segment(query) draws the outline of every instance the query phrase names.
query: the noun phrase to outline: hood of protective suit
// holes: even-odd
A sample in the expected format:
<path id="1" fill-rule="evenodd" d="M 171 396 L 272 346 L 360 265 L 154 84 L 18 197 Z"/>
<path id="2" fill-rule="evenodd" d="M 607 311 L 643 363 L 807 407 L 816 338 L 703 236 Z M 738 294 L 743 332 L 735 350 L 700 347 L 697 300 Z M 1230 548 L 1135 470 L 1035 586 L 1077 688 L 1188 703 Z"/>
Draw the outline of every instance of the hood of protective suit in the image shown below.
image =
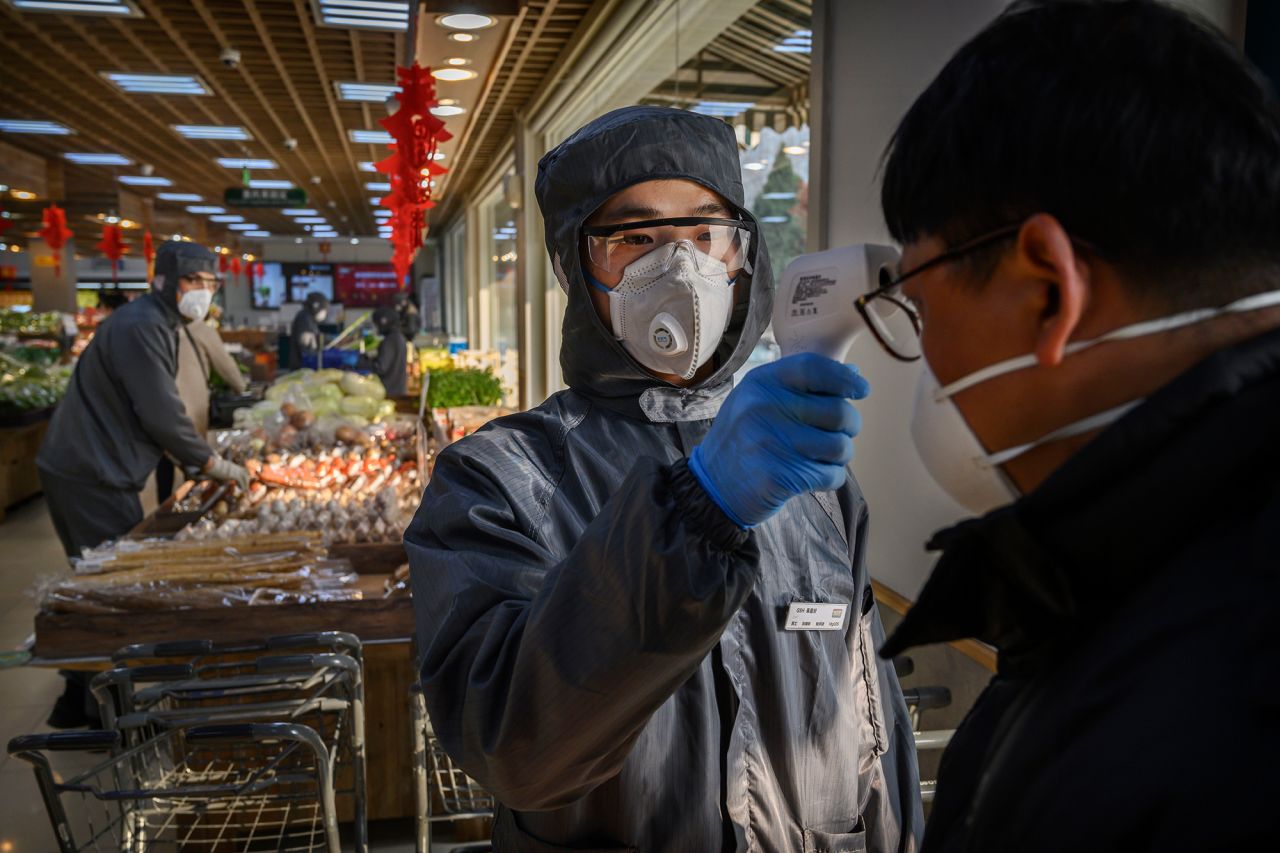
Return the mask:
<path id="1" fill-rule="evenodd" d="M 181 278 L 203 273 L 216 274 L 217 266 L 217 255 L 205 247 L 195 243 L 171 240 L 161 244 L 156 251 L 154 273 L 152 284 L 154 291 L 161 295 L 161 303 L 177 311 L 179 282 Z"/>
<path id="2" fill-rule="evenodd" d="M 732 128 L 719 119 L 671 108 L 639 106 L 617 109 L 587 124 L 541 159 L 534 190 L 545 222 L 545 244 L 568 301 L 562 327 L 561 366 L 566 383 L 574 390 L 621 411 L 637 413 L 640 394 L 655 388 L 673 389 L 673 385 L 652 375 L 626 352 L 594 309 L 580 263 L 581 226 L 611 196 L 631 185 L 649 180 L 684 179 L 699 183 L 726 199 L 744 221 L 756 222 L 745 208 L 737 143 Z M 773 278 L 767 250 L 758 228 L 750 258 L 752 273 L 739 276 L 736 286 L 749 288 L 748 297 L 739 301 L 725 335 L 716 352 L 718 369 L 692 389 L 711 392 L 725 385 L 748 358 L 771 318 Z"/>

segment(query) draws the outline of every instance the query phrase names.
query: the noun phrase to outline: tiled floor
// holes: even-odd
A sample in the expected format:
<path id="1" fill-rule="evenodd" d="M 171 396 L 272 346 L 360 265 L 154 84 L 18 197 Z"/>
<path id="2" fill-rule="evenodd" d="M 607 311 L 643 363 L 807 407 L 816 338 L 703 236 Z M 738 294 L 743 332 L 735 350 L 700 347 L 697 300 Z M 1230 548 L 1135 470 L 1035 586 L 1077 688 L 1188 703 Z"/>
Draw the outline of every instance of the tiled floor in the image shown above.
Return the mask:
<path id="1" fill-rule="evenodd" d="M 36 608 L 34 590 L 40 578 L 60 571 L 65 562 L 42 499 L 38 498 L 12 509 L 0 526 L 0 653 L 21 647 L 31 633 Z M 29 765 L 4 751 L 0 753 L 0 850 L 4 853 L 47 853 L 58 849 Z M 49 731 L 43 721 L 62 688 L 62 680 L 54 671 L 26 666 L 0 667 L 0 744 L 6 744 L 13 735 Z M 370 826 L 371 848 L 379 853 L 410 853 L 414 850 L 412 821 L 387 821 Z M 449 844 L 432 844 L 433 852 L 450 850 Z"/>

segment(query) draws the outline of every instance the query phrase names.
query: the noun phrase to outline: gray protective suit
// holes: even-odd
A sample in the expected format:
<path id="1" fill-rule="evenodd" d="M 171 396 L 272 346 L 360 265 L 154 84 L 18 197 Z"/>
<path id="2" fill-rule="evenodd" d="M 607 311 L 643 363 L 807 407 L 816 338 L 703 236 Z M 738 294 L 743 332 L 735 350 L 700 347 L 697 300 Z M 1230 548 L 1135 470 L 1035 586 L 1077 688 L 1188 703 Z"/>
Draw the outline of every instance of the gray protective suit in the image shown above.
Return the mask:
<path id="1" fill-rule="evenodd" d="M 592 308 L 578 259 L 579 228 L 589 213 L 616 191 L 649 178 L 697 180 L 741 208 L 743 197 L 734 134 L 724 122 L 686 112 L 648 107 L 614 111 L 582 129 L 541 161 L 537 183 L 549 251 L 568 291 L 561 361 L 569 389 L 528 412 L 501 419 L 443 451 L 407 538 L 423 664 L 421 675 L 435 731 L 450 754 L 500 800 L 494 847 L 500 851 L 874 851 L 914 851 L 922 826 L 912 734 L 896 677 L 875 654 L 883 635 L 864 563 L 867 509 L 852 479 L 839 492 L 803 496 L 748 533 L 729 522 L 687 469 L 686 457 L 702 438 L 771 315 L 772 274 L 764 245 L 754 248 L 754 275 L 737 281 L 748 288 L 718 353 L 719 369 L 698 387 L 679 389 L 652 377 L 624 352 Z M 799 601 L 851 604 L 843 632 L 786 632 L 781 627 L 788 604 Z"/>

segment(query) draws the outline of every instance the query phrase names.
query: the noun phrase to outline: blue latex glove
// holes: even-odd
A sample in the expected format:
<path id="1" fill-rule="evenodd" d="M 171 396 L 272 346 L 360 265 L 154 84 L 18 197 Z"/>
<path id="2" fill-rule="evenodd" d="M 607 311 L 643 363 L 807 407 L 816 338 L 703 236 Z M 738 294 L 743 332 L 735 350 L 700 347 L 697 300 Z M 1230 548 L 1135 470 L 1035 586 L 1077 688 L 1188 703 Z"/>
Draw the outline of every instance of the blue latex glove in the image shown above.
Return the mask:
<path id="1" fill-rule="evenodd" d="M 803 493 L 837 489 L 846 481 L 845 467 L 854 455 L 853 438 L 860 431 L 861 417 L 848 398 L 861 399 L 868 395 L 871 387 L 855 368 L 815 354 L 801 353 L 753 369 L 728 396 L 707 436 L 689 458 L 689 468 L 714 502 L 740 527 L 751 528 L 777 513 L 788 500 Z"/>

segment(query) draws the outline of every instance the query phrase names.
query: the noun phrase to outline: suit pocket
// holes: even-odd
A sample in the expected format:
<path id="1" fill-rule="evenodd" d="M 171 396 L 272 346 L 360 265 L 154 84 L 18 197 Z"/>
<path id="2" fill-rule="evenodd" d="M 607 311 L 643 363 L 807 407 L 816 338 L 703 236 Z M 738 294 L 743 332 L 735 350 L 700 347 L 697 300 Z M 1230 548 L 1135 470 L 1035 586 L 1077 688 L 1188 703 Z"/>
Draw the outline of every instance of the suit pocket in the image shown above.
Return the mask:
<path id="1" fill-rule="evenodd" d="M 867 846 L 865 827 L 860 817 L 853 831 L 845 833 L 831 833 L 805 829 L 804 834 L 804 853 L 865 853 Z"/>

